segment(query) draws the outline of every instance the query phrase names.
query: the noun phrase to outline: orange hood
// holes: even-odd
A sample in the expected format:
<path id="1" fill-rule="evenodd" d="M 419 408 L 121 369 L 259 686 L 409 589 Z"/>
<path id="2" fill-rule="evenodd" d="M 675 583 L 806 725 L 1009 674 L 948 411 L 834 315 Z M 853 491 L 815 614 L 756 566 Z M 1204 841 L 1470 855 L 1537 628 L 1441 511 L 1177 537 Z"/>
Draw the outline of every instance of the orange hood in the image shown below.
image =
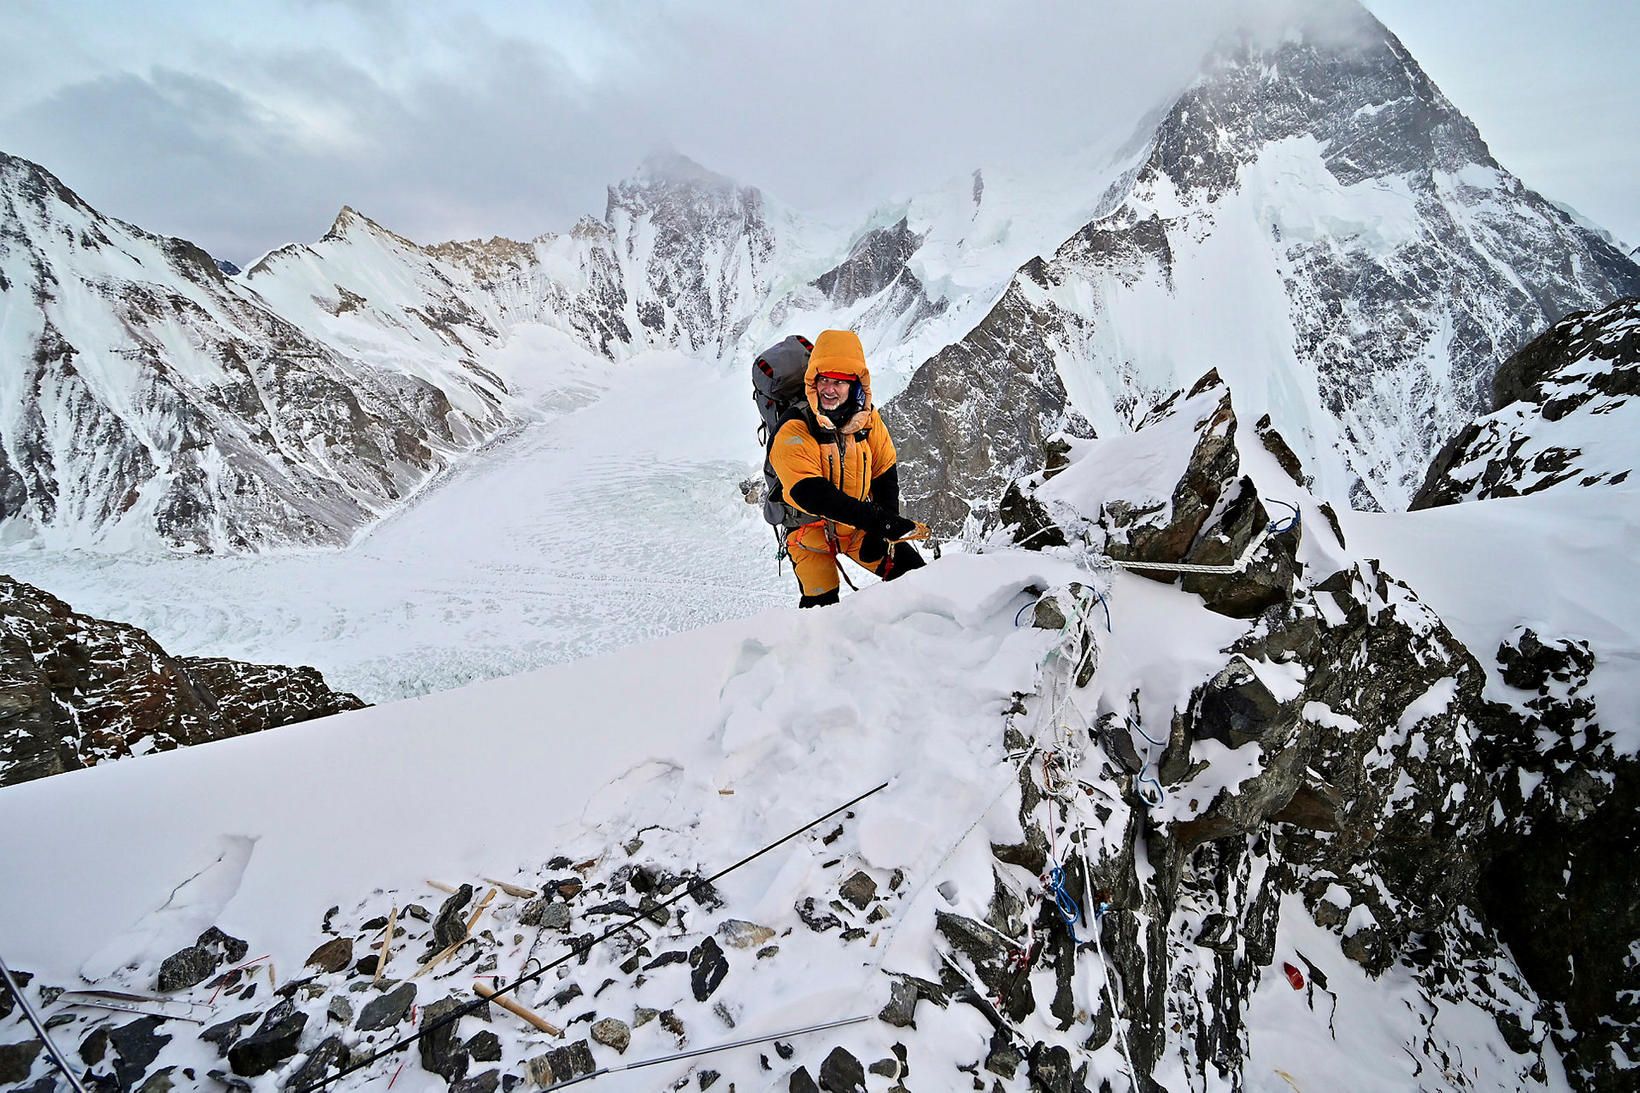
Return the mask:
<path id="1" fill-rule="evenodd" d="M 811 410 L 819 421 L 846 433 L 855 432 L 865 427 L 874 409 L 871 392 L 870 375 L 860 340 L 855 332 L 848 330 L 825 330 L 814 342 L 805 376 L 805 392 Z M 857 377 L 864 397 L 864 407 L 847 422 L 832 422 L 820 406 L 815 380 L 820 372 L 846 373 Z"/>

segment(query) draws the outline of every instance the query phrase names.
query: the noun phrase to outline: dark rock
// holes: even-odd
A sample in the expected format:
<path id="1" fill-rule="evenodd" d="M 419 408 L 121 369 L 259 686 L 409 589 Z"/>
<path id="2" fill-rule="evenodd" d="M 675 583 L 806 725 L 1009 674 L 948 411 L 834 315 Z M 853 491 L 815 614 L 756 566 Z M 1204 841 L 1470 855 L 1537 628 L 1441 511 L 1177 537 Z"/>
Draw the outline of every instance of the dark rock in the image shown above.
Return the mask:
<path id="1" fill-rule="evenodd" d="M 984 1069 L 1010 1082 L 1015 1076 L 1022 1059 L 1020 1053 L 1013 1047 L 1009 1037 L 1001 1032 L 993 1034 L 988 1053 L 983 1063 Z"/>
<path id="2" fill-rule="evenodd" d="M 0 990 L 0 1021 L 4 1020 L 11 1015 L 15 1007 L 15 1000 L 10 990 Z M 27 987 L 34 977 L 32 973 L 13 970 L 12 977 L 19 987 Z"/>
<path id="3" fill-rule="evenodd" d="M 892 1026 L 915 1028 L 915 1010 L 919 995 L 916 986 L 906 978 L 897 978 L 891 987 L 890 1000 L 878 1014 L 879 1019 Z"/>
<path id="4" fill-rule="evenodd" d="M 334 1072 L 345 1068 L 350 1063 L 350 1052 L 342 1037 L 338 1035 L 326 1038 L 308 1054 L 307 1058 L 295 1074 L 285 1081 L 284 1087 L 293 1090 L 304 1090 L 328 1077 Z"/>
<path id="5" fill-rule="evenodd" d="M 228 935 L 217 927 L 211 926 L 197 938 L 196 944 L 219 953 L 227 964 L 237 964 L 243 961 L 248 953 L 249 947 L 246 941 Z"/>
<path id="6" fill-rule="evenodd" d="M 658 1019 L 661 1026 L 677 1038 L 681 1045 L 686 1039 L 685 1025 L 673 1010 L 666 1010 L 661 1012 Z"/>
<path id="7" fill-rule="evenodd" d="M 499 1062 L 502 1058 L 502 1049 L 497 1033 L 486 1029 L 469 1038 L 465 1045 L 466 1052 L 475 1062 Z"/>
<path id="8" fill-rule="evenodd" d="M 495 1093 L 501 1082 L 501 1074 L 499 1070 L 492 1069 L 476 1075 L 461 1079 L 453 1083 L 450 1087 L 450 1093 Z"/>
<path id="9" fill-rule="evenodd" d="M 712 995 L 729 971 L 727 958 L 714 938 L 708 936 L 689 952 L 689 963 L 691 967 L 691 987 L 696 1001 L 705 1001 Z"/>
<path id="10" fill-rule="evenodd" d="M 178 1069 L 174 1066 L 162 1068 L 149 1075 L 137 1090 L 137 1093 L 170 1093 L 178 1088 L 172 1077 Z"/>
<path id="11" fill-rule="evenodd" d="M 876 881 L 863 871 L 856 871 L 843 882 L 839 890 L 844 899 L 858 909 L 862 910 L 876 898 L 877 886 Z"/>
<path id="12" fill-rule="evenodd" d="M 434 952 L 442 951 L 467 937 L 466 917 L 463 912 L 475 892 L 471 884 L 463 883 L 458 890 L 443 902 L 434 922 L 432 943 Z"/>
<path id="13" fill-rule="evenodd" d="M 79 1053 L 81 1060 L 89 1066 L 96 1066 L 101 1063 L 107 1052 L 110 1043 L 107 1026 L 102 1026 L 91 1031 L 80 1044 Z"/>
<path id="14" fill-rule="evenodd" d="M 820 1067 L 818 1085 L 826 1093 L 865 1093 L 865 1071 L 860 1061 L 839 1045 L 830 1052 Z"/>
<path id="15" fill-rule="evenodd" d="M 316 967 L 325 972 L 334 973 L 348 966 L 353 957 L 353 940 L 349 937 L 338 937 L 322 944 L 315 949 L 305 962 L 305 966 Z"/>
<path id="16" fill-rule="evenodd" d="M 296 1054 L 300 1037 L 308 1019 L 306 1014 L 297 1010 L 287 1001 L 282 1001 L 267 1012 L 258 1028 L 252 1033 L 240 1039 L 229 1048 L 227 1055 L 233 1073 L 245 1077 L 254 1077 L 273 1069 Z"/>
<path id="17" fill-rule="evenodd" d="M 993 929 L 972 919 L 942 911 L 936 911 L 936 928 L 973 966 L 976 975 L 991 995 L 1002 999 L 1002 1008 L 1008 1019 L 1017 1023 L 1036 1010 L 1036 1003 L 1027 977 L 1015 975 L 1009 965 L 1009 946 Z"/>
<path id="18" fill-rule="evenodd" d="M 360 1012 L 355 1028 L 361 1032 L 375 1031 L 392 1027 L 404 1020 L 417 996 L 417 988 L 414 983 L 406 981 L 401 983 L 389 991 L 370 1000 Z"/>
<path id="19" fill-rule="evenodd" d="M 440 1075 L 452 1083 L 465 1076 L 469 1066 L 469 1057 L 458 1037 L 460 1018 L 452 1016 L 465 1008 L 461 1000 L 451 997 L 433 1002 L 422 1010 L 420 1021 L 421 1038 L 418 1042 L 420 1058 L 423 1069 Z"/>
<path id="20" fill-rule="evenodd" d="M 655 968 L 663 968 L 670 963 L 689 963 L 689 949 L 670 949 L 642 966 L 646 973 Z"/>
<path id="21" fill-rule="evenodd" d="M 702 1092 L 711 1088 L 720 1079 L 720 1073 L 714 1070 L 704 1069 L 699 1072 L 697 1077 L 698 1083 L 698 1087 Z"/>
<path id="22" fill-rule="evenodd" d="M 38 1039 L 28 1039 L 16 1043 L 0 1044 L 0 1082 L 13 1086 L 19 1085 L 26 1080 L 33 1067 L 35 1061 L 44 1050 L 44 1042 Z"/>
<path id="23" fill-rule="evenodd" d="M 345 995 L 338 994 L 331 997 L 327 1004 L 327 1018 L 346 1026 L 351 1024 L 354 1016 L 354 1009 L 352 1004 Z"/>
<path id="24" fill-rule="evenodd" d="M 257 1020 L 258 1014 L 253 1011 L 231 1018 L 206 1028 L 200 1035 L 200 1039 L 213 1044 L 217 1047 L 219 1055 L 225 1055 L 229 1046 L 239 1037 L 241 1029 Z M 96 1061 L 88 1059 L 87 1063 Z"/>
<path id="25" fill-rule="evenodd" d="M 531 1079 L 539 1085 L 548 1086 L 590 1073 L 597 1067 L 586 1040 L 579 1040 L 567 1046 L 555 1049 L 543 1055 L 530 1059 L 527 1065 Z"/>
<path id="26" fill-rule="evenodd" d="M 221 964 L 221 957 L 211 949 L 196 945 L 178 951 L 165 959 L 159 970 L 157 987 L 160 992 L 172 992 L 185 989 L 205 981 Z"/>
<path id="27" fill-rule="evenodd" d="M 802 900 L 795 906 L 801 921 L 813 931 L 822 932 L 843 926 L 841 920 L 835 915 L 821 910 L 814 898 L 809 897 Z"/>
<path id="28" fill-rule="evenodd" d="M 800 1067 L 791 1074 L 788 1083 L 789 1093 L 820 1093 L 819 1087 L 805 1068 Z"/>
<path id="29" fill-rule="evenodd" d="M 1068 1050 L 1062 1045 L 1050 1045 L 1038 1042 L 1030 1051 L 1028 1073 L 1033 1090 L 1041 1090 L 1045 1093 L 1073 1093 L 1075 1077 Z"/>
<path id="30" fill-rule="evenodd" d="M 162 1035 L 157 1032 L 164 1019 L 154 1017 L 144 1017 L 109 1030 L 109 1041 L 115 1053 L 114 1072 L 124 1088 L 134 1087 L 138 1083 L 164 1047 L 172 1039 L 172 1035 Z"/>
<path id="31" fill-rule="evenodd" d="M 550 998 L 550 1004 L 557 1008 L 562 1008 L 575 999 L 583 996 L 584 992 L 578 984 L 572 983 Z"/>

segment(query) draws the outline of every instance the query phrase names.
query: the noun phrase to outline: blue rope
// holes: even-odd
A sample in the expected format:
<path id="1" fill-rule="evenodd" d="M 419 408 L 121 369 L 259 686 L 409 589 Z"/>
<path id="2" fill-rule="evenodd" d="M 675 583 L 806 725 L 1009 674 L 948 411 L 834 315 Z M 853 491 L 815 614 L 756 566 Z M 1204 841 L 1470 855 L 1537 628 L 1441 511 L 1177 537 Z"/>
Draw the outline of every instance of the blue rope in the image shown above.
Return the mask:
<path id="1" fill-rule="evenodd" d="M 1291 510 L 1293 515 L 1284 521 L 1271 521 L 1268 530 L 1273 534 L 1280 534 L 1289 530 L 1301 522 L 1301 513 L 1297 506 L 1290 503 L 1273 499 L 1265 499 L 1271 504 L 1280 505 Z"/>
<path id="2" fill-rule="evenodd" d="M 1111 617 L 1106 597 L 1100 593 L 1095 589 L 1090 589 L 1096 600 L 1104 610 L 1108 634 L 1113 632 L 1111 621 Z"/>
<path id="3" fill-rule="evenodd" d="M 1075 934 L 1074 924 L 1081 918 L 1080 909 L 1074 898 L 1065 888 L 1065 877 L 1063 868 L 1056 865 L 1051 868 L 1049 875 L 1049 886 L 1059 913 L 1067 925 L 1074 940 Z"/>
<path id="4" fill-rule="evenodd" d="M 1164 789 L 1154 775 L 1146 774 L 1139 781 L 1139 787 L 1147 785 L 1154 787 L 1155 795 L 1154 800 L 1140 788 L 1140 796 L 1150 807 L 1155 808 L 1165 804 L 1166 794 Z"/>

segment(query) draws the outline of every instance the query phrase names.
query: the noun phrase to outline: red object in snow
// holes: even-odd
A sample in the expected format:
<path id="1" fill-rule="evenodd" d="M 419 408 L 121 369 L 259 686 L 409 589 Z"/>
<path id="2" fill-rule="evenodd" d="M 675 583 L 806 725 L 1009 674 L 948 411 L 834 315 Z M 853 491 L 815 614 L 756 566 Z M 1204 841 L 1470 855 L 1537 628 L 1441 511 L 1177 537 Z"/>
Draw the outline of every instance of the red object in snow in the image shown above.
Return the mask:
<path id="1" fill-rule="evenodd" d="M 1282 967 L 1287 979 L 1294 990 L 1302 990 L 1306 984 L 1302 973 L 1293 964 L 1284 962 Z"/>

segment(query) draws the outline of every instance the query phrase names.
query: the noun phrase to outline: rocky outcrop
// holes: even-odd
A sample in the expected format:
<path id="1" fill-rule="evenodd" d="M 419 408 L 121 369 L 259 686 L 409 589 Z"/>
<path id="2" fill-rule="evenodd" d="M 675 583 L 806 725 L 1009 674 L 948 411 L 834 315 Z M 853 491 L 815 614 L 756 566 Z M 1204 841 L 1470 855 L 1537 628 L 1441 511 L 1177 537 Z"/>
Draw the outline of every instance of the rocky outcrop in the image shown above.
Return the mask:
<path id="1" fill-rule="evenodd" d="M 1132 567 L 1141 575 L 1165 582 L 1181 581 L 1185 591 L 1200 594 L 1212 610 L 1238 617 L 1251 617 L 1291 597 L 1297 576 L 1296 552 L 1303 532 L 1296 521 L 1274 519 L 1252 479 L 1244 474 L 1237 418 L 1229 392 L 1216 372 L 1208 372 L 1188 390 L 1164 400 L 1143 421 L 1137 445 L 1055 438 L 1046 445 L 1047 467 L 1010 484 L 999 505 L 999 518 L 1012 542 L 1036 548 L 1073 544 Z M 1140 486 L 1122 464 L 1129 459 L 1142 460 L 1147 470 L 1172 462 L 1174 486 L 1164 495 Z M 1236 573 L 1184 572 L 1143 568 L 1149 565 L 1227 567 L 1242 563 Z M 1260 438 L 1262 445 L 1286 446 L 1267 426 Z M 1294 482 L 1277 480 L 1281 486 L 1302 489 Z"/>
<path id="2" fill-rule="evenodd" d="M 1640 941 L 1640 905 L 1634 898 L 1631 862 L 1640 844 L 1640 756 L 1619 750 L 1588 685 L 1597 660 L 1587 641 L 1568 637 L 1547 639 L 1523 626 L 1495 652 L 1509 701 L 1488 706 L 1480 748 L 1485 765 L 1496 772 L 1500 819 L 1486 835 L 1488 855 L 1480 878 L 1482 902 L 1534 989 L 1562 1005 L 1555 1032 L 1572 1070 L 1594 1089 L 1622 1089 L 1633 1077 L 1617 1061 L 1640 1043 L 1640 968 L 1631 957 Z"/>
<path id="3" fill-rule="evenodd" d="M 76 613 L 67 604 L 34 587 L 0 576 L 0 787 L 105 762 L 255 732 L 364 706 L 356 696 L 331 690 L 314 668 L 251 664 L 218 658 L 172 657 L 141 629 Z"/>
<path id="4" fill-rule="evenodd" d="M 1504 681 L 1521 696 L 1510 706 L 1488 698 L 1484 668 L 1412 589 L 1368 559 L 1325 573 L 1298 549 L 1282 551 L 1282 581 L 1269 582 L 1255 553 L 1245 573 L 1220 577 L 1204 604 L 1224 615 L 1223 599 L 1259 604 L 1244 635 L 1222 650 L 1227 659 L 1160 722 L 1142 715 L 1141 695 L 1101 695 L 1096 738 L 1108 772 L 1126 779 L 1125 805 L 1100 804 L 1105 841 L 1067 869 L 1089 869 L 1089 886 L 1110 908 L 1099 927 L 1129 1000 L 1131 1053 L 1144 1071 L 1177 1052 L 1198 1071 L 1191 1084 L 1239 1073 L 1249 1046 L 1243 1018 L 1261 976 L 1275 970 L 1273 942 L 1280 916 L 1301 913 L 1336 935 L 1341 951 L 1369 977 L 1402 971 L 1432 1006 L 1463 1004 L 1488 1012 L 1512 1052 L 1521 1085 L 1542 1084 L 1563 1057 L 1579 1089 L 1625 1089 L 1620 1060 L 1640 1046 L 1631 951 L 1640 940 L 1627 870 L 1609 868 L 1640 844 L 1635 818 L 1637 757 L 1616 752 L 1586 688 L 1594 657 L 1586 643 L 1523 631 L 1496 653 Z M 1247 477 L 1229 395 L 1209 377 L 1130 438 L 1056 446 L 1050 469 L 1016 483 L 1003 505 L 1005 539 L 1036 549 L 1180 560 L 1248 493 L 1273 481 L 1268 466 Z M 998 897 L 983 929 L 942 929 L 996 994 L 1011 1021 L 1062 1004 L 1043 986 L 1033 994 L 997 968 L 996 935 L 1019 936 L 1031 909 Z M 1020 823 L 1028 845 L 1047 846 L 1076 813 L 1062 792 L 1055 813 L 1034 779 L 1022 771 Z M 1115 468 L 1180 451 L 1173 490 L 1125 497 Z M 1434 1025 L 1425 1052 L 1438 1067 L 1457 1064 Z M 1326 992 L 1326 976 L 1293 963 L 1294 984 Z M 1043 867 L 1018 847 L 996 847 L 998 863 Z M 1109 1035 L 1110 1014 L 1094 1015 L 1095 1042 Z M 1060 966 L 1050 939 L 1041 960 Z M 1047 623 L 1091 615 L 1058 612 Z"/>
<path id="5" fill-rule="evenodd" d="M 1431 508 L 1467 500 L 1526 495 L 1549 489 L 1623 484 L 1640 461 L 1640 335 L 1640 299 L 1629 298 L 1597 311 L 1570 314 L 1513 355 L 1499 368 L 1492 384 L 1492 413 L 1468 424 L 1435 455 L 1412 509 Z"/>

